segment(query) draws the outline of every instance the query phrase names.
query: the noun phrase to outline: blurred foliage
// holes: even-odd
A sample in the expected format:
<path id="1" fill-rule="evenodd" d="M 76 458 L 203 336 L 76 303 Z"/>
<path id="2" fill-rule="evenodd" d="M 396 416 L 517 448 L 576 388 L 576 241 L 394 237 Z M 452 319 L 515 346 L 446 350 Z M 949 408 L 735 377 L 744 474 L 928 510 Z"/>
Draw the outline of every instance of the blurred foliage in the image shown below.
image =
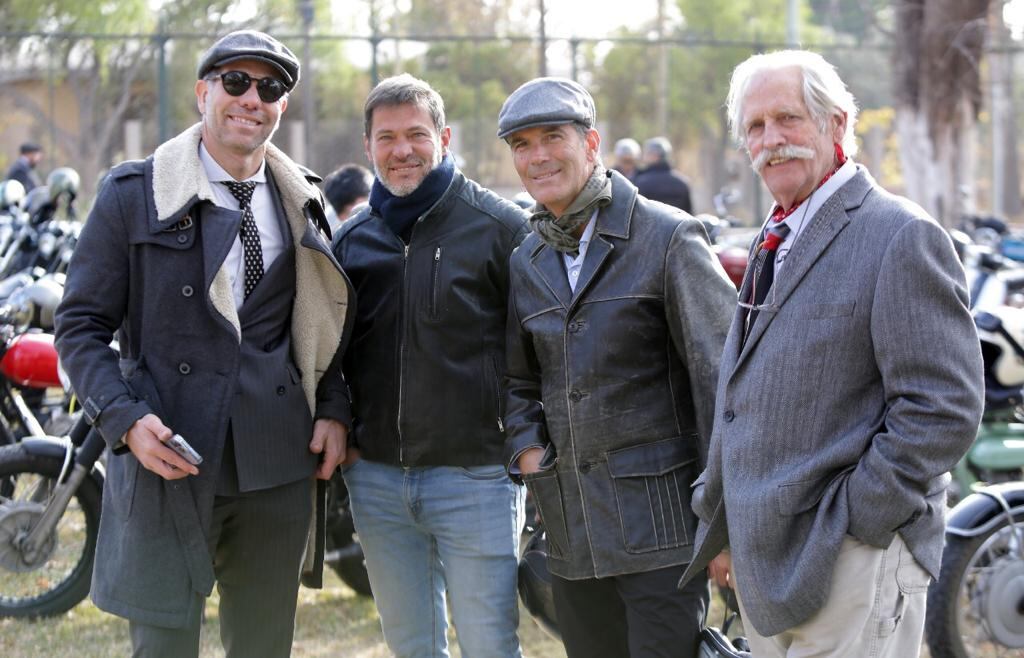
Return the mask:
<path id="1" fill-rule="evenodd" d="M 193 90 L 197 60 L 214 37 L 245 26 L 277 34 L 303 61 L 302 83 L 290 99 L 286 122 L 306 118 L 311 95 L 315 137 L 307 163 L 325 173 L 343 161 L 364 161 L 361 130 L 363 102 L 372 85 L 371 36 L 377 35 L 377 74 L 381 77 L 405 71 L 425 78 L 441 92 L 456 133 L 454 142 L 470 173 L 488 185 L 518 186 L 502 144 L 494 136 L 494 125 L 501 103 L 518 85 L 537 74 L 539 49 L 535 41 L 540 17 L 536 0 L 102 0 L 0 0 L 0 24 L 9 32 L 71 32 L 82 36 L 65 39 L 0 35 L 0 100 L 36 122 L 32 135 L 54 135 L 66 164 L 85 168 L 82 179 L 122 158 L 124 121 L 137 118 L 144 123 L 144 150 L 151 151 L 159 141 L 156 121 L 163 101 L 171 136 L 199 118 Z M 711 194 L 730 181 L 746 190 L 755 184 L 727 133 L 723 107 L 732 68 L 755 51 L 779 48 L 786 38 L 786 0 L 664 0 L 671 5 L 666 26 L 668 73 L 666 132 L 696 186 L 698 206 L 708 207 Z M 650 41 L 658 27 L 651 17 L 608 32 L 610 40 L 577 42 L 572 69 L 595 96 L 606 151 L 622 136 L 645 139 L 663 131 L 656 125 L 660 47 Z M 814 44 L 837 67 L 863 109 L 883 109 L 894 105 L 888 52 L 895 23 L 890 0 L 806 0 L 799 16 L 801 41 Z M 45 103 L 8 82 L 33 78 L 38 82 L 72 90 L 75 102 L 57 110 L 78 112 L 73 126 L 64 116 L 52 121 Z M 569 48 L 565 41 L 551 40 L 547 55 L 549 70 L 567 73 Z M 312 7 L 309 42 L 304 41 L 303 7 Z M 160 44 L 164 45 L 165 94 L 160 92 Z M 288 149 L 291 134 L 286 128 L 275 140 Z M 138 38 L 90 38 L 98 34 L 134 35 Z M 577 0 L 580 11 L 591 11 L 588 2 Z M 356 35 L 356 40 L 331 37 L 338 34 Z"/>

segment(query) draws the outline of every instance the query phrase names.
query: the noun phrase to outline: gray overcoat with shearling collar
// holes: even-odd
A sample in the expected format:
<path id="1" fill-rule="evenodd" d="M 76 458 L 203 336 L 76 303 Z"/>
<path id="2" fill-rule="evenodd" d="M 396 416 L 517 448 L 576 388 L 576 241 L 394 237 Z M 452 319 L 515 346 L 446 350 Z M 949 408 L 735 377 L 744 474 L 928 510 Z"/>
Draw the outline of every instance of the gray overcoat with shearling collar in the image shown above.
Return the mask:
<path id="1" fill-rule="evenodd" d="M 231 406 L 238 382 L 241 329 L 224 260 L 237 233 L 241 213 L 215 208 L 211 187 L 198 156 L 199 124 L 160 146 L 149 159 L 116 166 L 102 185 L 71 264 L 65 295 L 57 316 L 57 347 L 85 411 L 114 451 L 108 465 L 92 595 L 99 608 L 144 623 L 168 627 L 182 626 L 197 595 L 209 595 L 215 578 L 206 539 Z M 295 290 L 290 323 L 292 358 L 312 415 L 343 420 L 336 411 L 341 377 L 327 375 L 344 345 L 354 293 L 315 222 L 323 217 L 322 199 L 311 175 L 269 144 L 264 158 L 287 221 L 295 253 Z M 169 482 L 141 467 L 133 455 L 125 450 L 121 438 L 135 421 L 151 411 L 190 442 L 205 459 L 198 476 Z M 322 568 L 322 546 L 311 546 L 306 559 L 316 581 Z M 121 362 L 108 345 L 116 332 L 121 350 Z M 311 437 L 288 437 L 301 450 Z"/>

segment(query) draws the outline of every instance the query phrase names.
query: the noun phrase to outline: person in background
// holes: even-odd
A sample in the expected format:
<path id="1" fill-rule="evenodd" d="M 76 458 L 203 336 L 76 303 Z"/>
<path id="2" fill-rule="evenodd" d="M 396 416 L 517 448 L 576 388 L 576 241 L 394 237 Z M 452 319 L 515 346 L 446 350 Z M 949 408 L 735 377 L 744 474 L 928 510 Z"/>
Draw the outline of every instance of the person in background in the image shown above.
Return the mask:
<path id="1" fill-rule="evenodd" d="M 702 466 L 713 419 L 716 370 L 737 294 L 711 250 L 701 223 L 681 212 L 646 200 L 625 177 L 602 166 L 593 97 L 581 85 L 564 78 L 539 78 L 525 84 L 507 98 L 499 114 L 498 136 L 507 142 L 520 180 L 538 203 L 530 220 L 533 231 L 512 255 L 508 329 L 508 385 L 506 461 L 510 474 L 525 479 L 544 525 L 558 627 L 570 658 L 603 656 L 694 657 L 709 597 L 706 579 L 696 578 L 681 592 L 675 586 L 690 558 L 697 519 L 689 507 L 690 486 Z"/>
<path id="2" fill-rule="evenodd" d="M 334 216 L 329 218 L 332 234 L 337 231 L 343 221 L 351 215 L 356 208 L 368 200 L 373 179 L 373 174 L 363 166 L 352 163 L 343 165 L 327 176 L 324 182 L 324 193 L 334 212 Z"/>
<path id="3" fill-rule="evenodd" d="M 696 552 L 685 578 L 703 579 L 705 567 L 719 584 L 734 586 L 753 654 L 759 657 L 809 656 L 902 658 L 919 655 L 929 580 L 939 574 L 949 473 L 973 442 L 982 415 L 984 386 L 980 343 L 969 311 L 964 272 L 947 233 L 919 207 L 880 188 L 865 167 L 854 162 L 857 105 L 833 66 L 815 52 L 783 51 L 750 57 L 733 71 L 727 105 L 731 130 L 776 202 L 755 242 L 722 358 L 715 419 L 707 467 L 695 484 L 691 506 L 700 518 Z"/>
<path id="4" fill-rule="evenodd" d="M 336 370 L 351 321 L 348 311 L 355 297 L 323 234 L 327 224 L 316 177 L 269 143 L 299 79 L 300 63 L 289 49 L 265 33 L 245 30 L 226 34 L 202 55 L 194 90 L 201 121 L 159 147 L 150 158 L 116 165 L 103 183 L 72 260 L 56 321 L 56 345 L 87 418 L 113 451 L 108 460 L 91 596 L 100 609 L 127 618 L 134 656 L 197 657 L 204 607 L 215 583 L 219 593 L 220 636 L 229 658 L 290 656 L 300 575 L 307 561 L 310 585 L 320 584 L 325 518 L 314 512 L 314 476 L 327 481 L 345 455 L 344 390 Z M 171 447 L 183 439 L 203 461 L 190 460 Z M 116 333 L 120 354 L 109 348 Z"/>
<path id="5" fill-rule="evenodd" d="M 19 156 L 7 171 L 6 178 L 19 181 L 23 186 L 26 193 L 42 184 L 42 179 L 36 170 L 43 157 L 43 150 L 41 146 L 35 143 L 27 142 L 21 145 L 19 149 Z"/>
<path id="6" fill-rule="evenodd" d="M 624 138 L 619 140 L 615 143 L 614 150 L 615 163 L 613 169 L 621 174 L 632 182 L 639 171 L 639 166 L 641 154 L 641 148 L 637 141 L 631 138 Z"/>
<path id="7" fill-rule="evenodd" d="M 428 83 L 406 74 L 385 79 L 370 92 L 364 107 L 364 145 L 375 174 L 368 205 L 343 223 L 334 240 L 334 252 L 353 282 L 358 299 L 352 346 L 344 356 L 343 373 L 351 392 L 352 433 L 349 459 L 342 469 L 385 639 L 392 653 L 401 658 L 448 655 L 447 602 L 464 657 L 519 658 L 517 578 L 519 536 L 523 522 L 523 490 L 506 476 L 502 463 L 505 348 L 509 256 L 526 234 L 525 211 L 462 175 L 450 151 L 451 129 L 446 125 L 443 99 Z"/>
<path id="8" fill-rule="evenodd" d="M 685 177 L 671 166 L 672 146 L 668 139 L 660 136 L 645 141 L 643 151 L 644 168 L 637 174 L 634 180 L 640 194 L 650 199 L 670 205 L 692 214 L 692 206 L 689 183 Z"/>

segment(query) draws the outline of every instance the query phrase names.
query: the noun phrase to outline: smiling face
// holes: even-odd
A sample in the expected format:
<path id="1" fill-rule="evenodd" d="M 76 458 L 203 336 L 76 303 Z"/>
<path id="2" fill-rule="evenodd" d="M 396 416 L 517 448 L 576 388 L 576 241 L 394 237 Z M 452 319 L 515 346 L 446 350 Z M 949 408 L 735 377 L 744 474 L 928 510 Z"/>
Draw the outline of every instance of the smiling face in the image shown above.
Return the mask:
<path id="1" fill-rule="evenodd" d="M 242 60 L 228 64 L 220 71 L 215 71 L 206 79 L 197 81 L 195 88 L 199 110 L 202 114 L 202 140 L 207 149 L 217 162 L 236 178 L 247 177 L 253 173 L 252 162 L 259 166 L 266 144 L 278 127 L 281 117 L 287 106 L 287 95 L 273 103 L 266 103 L 259 98 L 255 84 L 251 84 L 248 90 L 240 96 L 232 96 L 225 91 L 219 78 L 211 78 L 215 74 L 231 70 L 243 71 L 254 78 L 279 77 L 277 71 L 267 63 L 256 60 Z"/>
<path id="2" fill-rule="evenodd" d="M 600 136 L 596 130 L 590 129 L 582 136 L 573 124 L 563 124 L 532 127 L 515 132 L 507 138 L 513 155 L 514 165 L 527 191 L 533 198 L 559 218 L 578 195 L 593 172 L 600 146 Z"/>
<path id="3" fill-rule="evenodd" d="M 778 204 L 788 210 L 809 196 L 826 174 L 834 168 L 836 161 L 834 146 L 842 141 L 846 117 L 835 113 L 829 117 L 823 132 L 804 103 L 802 74 L 799 68 L 794 67 L 762 72 L 752 79 L 744 96 L 742 108 L 742 130 L 748 152 L 755 169 L 764 181 Z"/>
<path id="4" fill-rule="evenodd" d="M 429 173 L 440 163 L 448 148 L 451 132 L 447 126 L 439 134 L 427 109 L 414 104 L 380 105 L 373 110 L 369 136 L 363 138 L 366 154 L 373 166 L 377 178 L 386 189 L 396 196 L 407 196 L 417 189 Z"/>

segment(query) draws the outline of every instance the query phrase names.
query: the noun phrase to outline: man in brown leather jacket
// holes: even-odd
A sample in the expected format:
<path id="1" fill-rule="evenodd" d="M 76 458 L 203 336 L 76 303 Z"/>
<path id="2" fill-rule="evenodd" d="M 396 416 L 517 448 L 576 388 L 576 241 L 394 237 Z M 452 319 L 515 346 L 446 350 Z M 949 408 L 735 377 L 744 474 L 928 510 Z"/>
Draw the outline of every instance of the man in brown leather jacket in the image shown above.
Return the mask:
<path id="1" fill-rule="evenodd" d="M 600 160 L 593 100 L 587 91 L 571 80 L 543 77 L 523 85 L 507 99 L 500 113 L 498 136 L 506 140 L 523 183 L 538 204 L 530 221 L 533 231 L 512 255 L 508 337 L 507 463 L 512 474 L 523 476 L 536 502 L 546 530 L 558 623 L 569 656 L 693 656 L 709 596 L 706 579 L 697 579 L 680 591 L 675 586 L 691 556 L 696 519 L 689 506 L 690 485 L 703 466 L 711 428 L 719 360 L 736 294 L 711 250 L 701 224 L 685 213 L 645 200 L 624 176 L 606 170 Z"/>

